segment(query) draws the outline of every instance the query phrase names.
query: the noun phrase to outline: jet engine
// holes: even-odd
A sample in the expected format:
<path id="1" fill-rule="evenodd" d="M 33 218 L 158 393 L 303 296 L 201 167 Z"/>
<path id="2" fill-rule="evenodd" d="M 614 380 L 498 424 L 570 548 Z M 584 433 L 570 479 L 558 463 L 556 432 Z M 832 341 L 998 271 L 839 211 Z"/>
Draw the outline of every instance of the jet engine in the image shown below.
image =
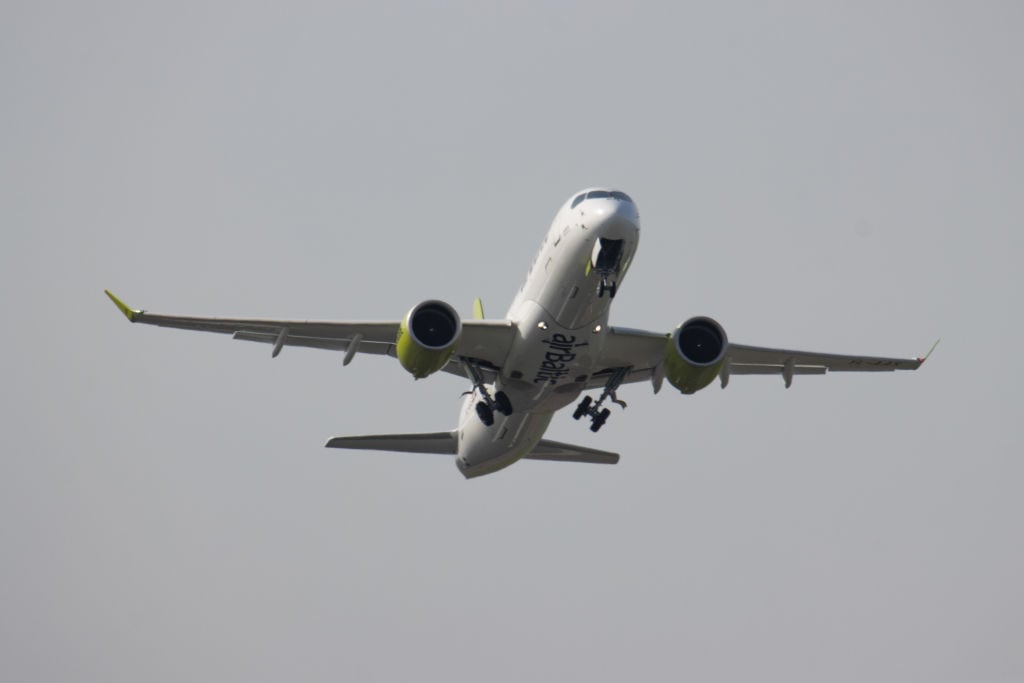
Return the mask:
<path id="1" fill-rule="evenodd" d="M 461 334 L 462 328 L 460 317 L 451 305 L 438 300 L 428 300 L 418 304 L 411 309 L 400 324 L 396 344 L 396 353 L 401 365 L 417 379 L 430 375 L 444 367 L 455 350 Z"/>
<path id="2" fill-rule="evenodd" d="M 685 394 L 692 394 L 710 384 L 719 373 L 725 360 L 728 344 L 726 333 L 716 321 L 707 317 L 693 317 L 676 328 L 667 341 L 665 363 L 665 376 L 672 385 Z"/>

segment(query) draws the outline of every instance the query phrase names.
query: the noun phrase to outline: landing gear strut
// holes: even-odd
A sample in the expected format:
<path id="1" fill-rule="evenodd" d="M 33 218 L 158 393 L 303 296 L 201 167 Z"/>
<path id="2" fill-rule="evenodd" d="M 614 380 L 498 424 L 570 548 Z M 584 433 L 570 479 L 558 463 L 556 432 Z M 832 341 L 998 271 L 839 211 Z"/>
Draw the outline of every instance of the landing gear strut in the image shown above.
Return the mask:
<path id="1" fill-rule="evenodd" d="M 579 420 L 585 415 L 591 418 L 591 431 L 596 432 L 604 425 L 610 414 L 610 409 L 600 407 L 608 397 L 614 403 L 625 409 L 627 404 L 617 398 L 616 391 L 630 371 L 629 367 L 615 369 L 609 377 L 602 393 L 595 403 L 590 396 L 585 396 L 577 406 L 573 414 L 574 419 Z"/>
<path id="2" fill-rule="evenodd" d="M 475 406 L 476 413 L 483 424 L 488 427 L 494 424 L 494 411 L 507 416 L 513 414 L 513 408 L 508 397 L 503 391 L 499 391 L 492 397 L 484 383 L 483 376 L 476 361 L 466 358 L 461 358 L 468 377 L 472 383 L 474 388 L 482 398 Z"/>

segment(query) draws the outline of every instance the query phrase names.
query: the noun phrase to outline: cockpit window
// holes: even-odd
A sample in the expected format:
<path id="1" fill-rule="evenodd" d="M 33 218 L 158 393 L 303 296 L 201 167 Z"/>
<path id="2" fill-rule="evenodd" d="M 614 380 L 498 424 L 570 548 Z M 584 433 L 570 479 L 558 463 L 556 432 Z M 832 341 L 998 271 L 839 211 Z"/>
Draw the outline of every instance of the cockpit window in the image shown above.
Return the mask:
<path id="1" fill-rule="evenodd" d="M 570 208 L 574 208 L 587 199 L 613 198 L 624 202 L 633 203 L 632 199 L 622 191 L 591 190 L 591 191 L 579 194 L 572 201 Z"/>

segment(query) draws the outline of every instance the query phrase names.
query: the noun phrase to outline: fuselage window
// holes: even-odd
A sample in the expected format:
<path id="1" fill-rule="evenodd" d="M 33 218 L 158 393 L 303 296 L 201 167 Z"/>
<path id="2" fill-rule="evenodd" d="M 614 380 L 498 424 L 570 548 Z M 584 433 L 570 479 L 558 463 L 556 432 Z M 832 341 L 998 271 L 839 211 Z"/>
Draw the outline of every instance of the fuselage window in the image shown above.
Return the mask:
<path id="1" fill-rule="evenodd" d="M 575 197 L 571 204 L 570 208 L 574 208 L 580 204 L 586 197 L 586 193 L 582 193 Z"/>

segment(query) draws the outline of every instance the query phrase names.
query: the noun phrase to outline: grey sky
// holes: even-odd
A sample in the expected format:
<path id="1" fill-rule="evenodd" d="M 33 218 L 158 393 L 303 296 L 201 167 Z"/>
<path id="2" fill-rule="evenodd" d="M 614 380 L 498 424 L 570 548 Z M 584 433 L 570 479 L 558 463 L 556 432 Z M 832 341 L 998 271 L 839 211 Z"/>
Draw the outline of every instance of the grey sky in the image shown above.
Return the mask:
<path id="1" fill-rule="evenodd" d="M 1016 681 L 1024 679 L 1024 513 L 1020 382 L 1024 183 L 1024 14 L 1019 3 L 854 3 L 588 4 L 138 3 L 9 3 L 0 10 L 0 289 L 5 317 L 0 398 L 0 677 L 4 680 L 389 680 Z M 464 384 L 448 375 L 414 383 L 394 362 L 363 356 L 343 371 L 338 354 L 288 349 L 272 363 L 268 348 L 216 336 L 129 326 L 101 293 L 109 286 L 131 305 L 174 314 L 396 319 L 422 298 L 442 297 L 468 315 L 476 295 L 493 317 L 504 313 L 557 207 L 576 189 L 595 184 L 619 185 L 637 199 L 644 225 L 638 255 L 613 309 L 614 323 L 666 331 L 692 314 L 715 316 L 734 341 L 841 352 L 916 356 L 941 335 L 937 356 L 917 374 L 797 378 L 788 392 L 776 378 L 741 378 L 687 397 L 634 385 L 599 436 L 560 414 L 548 435 L 623 453 L 618 467 L 528 463 L 467 483 L 445 457 L 333 452 L 321 447 L 330 435 L 451 428 Z"/>

